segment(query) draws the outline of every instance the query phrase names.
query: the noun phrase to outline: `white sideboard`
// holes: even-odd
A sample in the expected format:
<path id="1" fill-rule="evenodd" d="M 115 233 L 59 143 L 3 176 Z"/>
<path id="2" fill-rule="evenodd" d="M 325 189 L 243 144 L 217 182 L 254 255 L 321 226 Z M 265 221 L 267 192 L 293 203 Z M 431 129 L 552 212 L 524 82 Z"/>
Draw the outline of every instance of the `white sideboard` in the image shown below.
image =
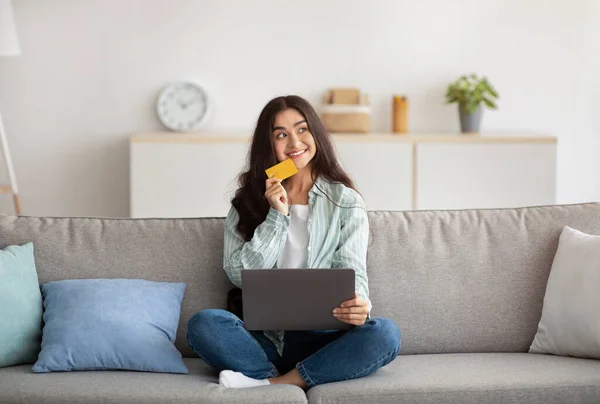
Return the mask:
<path id="1" fill-rule="evenodd" d="M 332 136 L 342 165 L 354 180 L 370 210 L 460 209 L 473 208 L 497 208 L 555 204 L 556 162 L 556 137 L 539 134 L 506 134 L 461 135 L 457 134 L 414 134 L 404 135 L 382 134 L 340 134 Z M 237 187 L 237 176 L 244 167 L 249 144 L 249 137 L 220 135 L 165 133 L 133 134 L 130 139 L 130 216 L 135 217 L 225 217 L 230 205 L 230 200 Z"/>

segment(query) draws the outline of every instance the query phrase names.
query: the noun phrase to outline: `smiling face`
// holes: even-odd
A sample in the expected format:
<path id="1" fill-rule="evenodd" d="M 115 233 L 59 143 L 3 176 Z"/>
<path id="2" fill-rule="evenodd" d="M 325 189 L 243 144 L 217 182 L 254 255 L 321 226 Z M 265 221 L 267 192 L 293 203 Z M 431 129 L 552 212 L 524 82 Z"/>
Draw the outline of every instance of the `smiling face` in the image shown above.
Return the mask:
<path id="1" fill-rule="evenodd" d="M 312 160 L 316 153 L 316 145 L 305 118 L 300 112 L 292 108 L 290 108 L 278 113 L 275 118 L 271 135 L 271 138 L 276 157 L 279 162 L 292 158 L 298 170 L 306 168 L 310 169 Z"/>

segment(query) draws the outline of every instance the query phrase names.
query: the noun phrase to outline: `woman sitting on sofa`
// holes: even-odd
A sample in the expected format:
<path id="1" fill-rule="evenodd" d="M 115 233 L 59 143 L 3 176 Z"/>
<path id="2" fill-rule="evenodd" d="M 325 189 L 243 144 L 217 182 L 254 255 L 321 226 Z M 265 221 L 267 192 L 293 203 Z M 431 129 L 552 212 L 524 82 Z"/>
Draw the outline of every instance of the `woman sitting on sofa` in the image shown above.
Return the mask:
<path id="1" fill-rule="evenodd" d="M 274 98 L 264 108 L 259 117 L 252 141 L 247 171 L 240 176 L 240 184 L 225 222 L 224 268 L 232 283 L 241 288 L 241 270 L 253 268 L 354 268 L 356 276 L 356 297 L 343 303 L 332 313 L 340 321 L 358 326 L 350 330 L 312 331 L 247 331 L 239 317 L 228 311 L 215 309 L 199 311 L 188 322 L 188 338 L 191 348 L 208 364 L 220 370 L 220 385 L 227 387 L 248 387 L 272 384 L 293 384 L 306 389 L 316 385 L 366 376 L 392 361 L 400 350 L 400 330 L 391 320 L 382 318 L 371 319 L 366 266 L 369 226 L 365 203 L 336 159 L 331 140 L 315 111 L 307 101 L 296 96 Z M 275 178 L 266 179 L 265 170 L 271 166 L 292 157 L 299 172 L 284 181 Z"/>

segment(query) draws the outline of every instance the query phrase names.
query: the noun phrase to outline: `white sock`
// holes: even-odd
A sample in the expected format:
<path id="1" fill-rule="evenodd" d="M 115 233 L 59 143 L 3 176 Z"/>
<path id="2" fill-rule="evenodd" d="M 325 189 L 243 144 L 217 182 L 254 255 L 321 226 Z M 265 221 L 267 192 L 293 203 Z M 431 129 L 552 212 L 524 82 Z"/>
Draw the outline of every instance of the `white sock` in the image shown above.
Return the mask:
<path id="1" fill-rule="evenodd" d="M 220 372 L 219 381 L 220 385 L 225 387 L 232 388 L 240 388 L 261 386 L 270 384 L 269 379 L 260 380 L 251 378 L 246 376 L 239 372 L 235 372 L 230 370 L 224 370 Z"/>

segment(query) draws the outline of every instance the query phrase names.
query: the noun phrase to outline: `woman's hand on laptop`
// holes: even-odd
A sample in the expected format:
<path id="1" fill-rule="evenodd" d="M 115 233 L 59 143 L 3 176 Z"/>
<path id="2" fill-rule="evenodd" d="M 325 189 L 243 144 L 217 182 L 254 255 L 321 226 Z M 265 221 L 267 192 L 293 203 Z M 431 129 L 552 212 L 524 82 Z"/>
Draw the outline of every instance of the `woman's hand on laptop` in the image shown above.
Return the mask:
<path id="1" fill-rule="evenodd" d="M 355 298 L 345 301 L 337 308 L 333 310 L 333 315 L 339 320 L 343 322 L 359 326 L 364 324 L 368 316 L 368 302 L 360 297 L 355 293 Z"/>

